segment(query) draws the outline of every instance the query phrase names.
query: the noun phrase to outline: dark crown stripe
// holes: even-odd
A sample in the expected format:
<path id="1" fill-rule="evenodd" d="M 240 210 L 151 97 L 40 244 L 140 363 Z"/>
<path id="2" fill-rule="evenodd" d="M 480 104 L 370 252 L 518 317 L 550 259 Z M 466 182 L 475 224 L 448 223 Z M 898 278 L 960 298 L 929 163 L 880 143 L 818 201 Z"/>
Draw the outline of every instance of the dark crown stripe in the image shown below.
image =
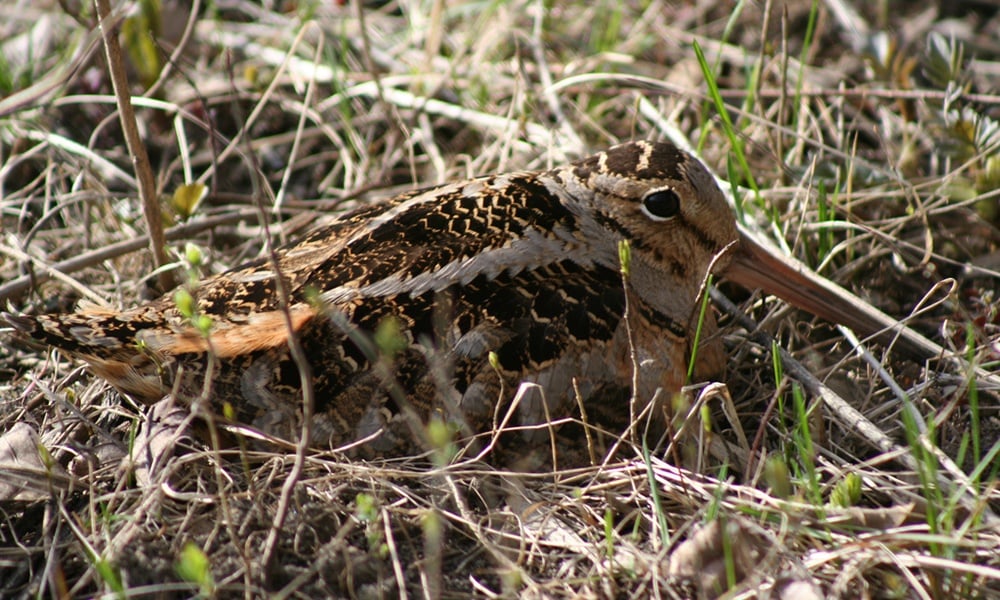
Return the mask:
<path id="1" fill-rule="evenodd" d="M 640 141 L 619 145 L 601 153 L 584 159 L 574 164 L 574 175 L 585 181 L 593 173 L 605 175 L 641 179 L 685 179 L 689 156 L 672 144 Z"/>

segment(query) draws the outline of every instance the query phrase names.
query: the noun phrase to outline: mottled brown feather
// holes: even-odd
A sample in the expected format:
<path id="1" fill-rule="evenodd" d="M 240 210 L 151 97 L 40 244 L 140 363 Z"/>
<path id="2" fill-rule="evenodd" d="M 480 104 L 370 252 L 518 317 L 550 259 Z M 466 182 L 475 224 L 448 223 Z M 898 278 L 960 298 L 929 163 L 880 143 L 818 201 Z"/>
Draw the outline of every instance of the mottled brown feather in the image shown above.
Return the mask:
<path id="1" fill-rule="evenodd" d="M 575 389 L 589 402 L 619 401 L 636 380 L 640 399 L 649 400 L 659 388 L 674 392 L 683 384 L 692 345 L 698 292 L 712 262 L 737 238 L 732 213 L 710 175 L 698 161 L 671 145 L 635 141 L 557 169 L 486 177 L 411 192 L 356 210 L 278 250 L 278 270 L 290 289 L 290 319 L 311 363 L 317 400 L 313 440 L 320 445 L 341 445 L 372 436 L 360 452 L 382 455 L 423 449 L 422 422 L 434 417 L 454 422 L 466 435 L 487 431 L 523 380 L 541 384 L 547 411 L 539 399 L 526 401 L 515 420 L 527 425 L 576 411 Z M 23 335 L 59 348 L 88 363 L 97 374 L 140 401 L 153 402 L 174 389 L 187 400 L 201 395 L 210 354 L 216 360 L 210 397 L 215 407 L 231 404 L 240 420 L 274 435 L 293 439 L 298 430 L 301 381 L 288 353 L 289 330 L 277 299 L 273 264 L 262 258 L 202 282 L 195 292 L 198 312 L 214 322 L 207 338 L 179 314 L 171 295 L 124 312 L 87 310 L 76 314 L 5 317 Z M 642 206 L 647 195 L 665 190 L 679 198 L 677 214 L 660 217 Z M 716 372 L 724 360 L 716 343 L 705 348 L 698 375 Z M 617 254 L 621 239 L 632 246 L 631 276 L 623 283 Z M 627 299 L 638 373 L 623 320 Z M 383 339 L 392 330 L 403 345 L 390 352 Z M 627 403 L 617 407 L 618 414 L 628 414 Z M 706 336 L 715 328 L 709 317 Z"/>

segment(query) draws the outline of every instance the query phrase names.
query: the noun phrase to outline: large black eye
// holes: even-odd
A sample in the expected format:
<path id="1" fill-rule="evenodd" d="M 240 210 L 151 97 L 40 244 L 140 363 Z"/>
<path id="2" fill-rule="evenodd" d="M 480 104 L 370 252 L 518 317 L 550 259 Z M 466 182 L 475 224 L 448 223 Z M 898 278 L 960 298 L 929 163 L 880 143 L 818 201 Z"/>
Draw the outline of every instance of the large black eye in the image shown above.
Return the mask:
<path id="1" fill-rule="evenodd" d="M 671 189 L 653 191 L 643 198 L 642 205 L 643 210 L 648 216 L 654 220 L 662 220 L 669 219 L 677 215 L 680 211 L 680 201 L 679 197 L 675 191 Z"/>

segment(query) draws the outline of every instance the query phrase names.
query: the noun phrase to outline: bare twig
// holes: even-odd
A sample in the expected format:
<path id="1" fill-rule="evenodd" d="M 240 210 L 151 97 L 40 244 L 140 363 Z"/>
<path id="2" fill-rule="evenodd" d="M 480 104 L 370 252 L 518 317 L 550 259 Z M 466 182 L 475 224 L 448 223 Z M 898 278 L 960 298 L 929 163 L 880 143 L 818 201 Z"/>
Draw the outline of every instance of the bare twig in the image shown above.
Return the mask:
<path id="1" fill-rule="evenodd" d="M 266 254 L 274 274 L 275 290 L 288 334 L 289 353 L 298 371 L 302 394 L 302 419 L 299 439 L 297 443 L 293 466 L 282 487 L 279 499 L 263 549 L 262 559 L 263 565 L 270 565 L 291 504 L 292 495 L 304 469 L 312 435 L 312 423 L 315 404 L 312 368 L 293 323 L 290 311 L 291 301 L 291 291 L 280 267 L 280 262 L 269 231 L 268 210 L 264 204 L 263 195 L 266 188 L 266 181 L 256 161 L 256 155 L 247 151 L 247 155 L 253 163 L 251 181 L 254 187 L 254 198 L 264 236 Z M 307 89 L 305 104 L 309 105 L 315 91 L 315 77 L 312 77 Z M 321 36 L 314 55 L 314 64 L 322 52 L 323 46 Z"/>
<path id="2" fill-rule="evenodd" d="M 146 148 L 140 137 L 135 115 L 132 105 L 128 81 L 117 33 L 117 19 L 112 20 L 109 0 L 95 0 L 111 79 L 118 103 L 119 115 L 126 143 L 134 165 L 140 199 L 149 232 L 150 244 L 160 289 L 164 291 L 173 287 L 173 279 L 169 272 L 160 268 L 168 263 L 161 213 L 156 193 L 155 181 Z"/>
<path id="3" fill-rule="evenodd" d="M 68 274 L 139 250 L 150 243 L 149 235 L 126 240 L 98 248 L 84 254 L 49 265 L 34 259 L 34 268 L 41 268 L 42 272 L 21 276 L 0 285 L 0 302 L 7 301 L 24 293 L 36 286 L 62 274 Z M 189 237 L 199 232 L 223 225 L 231 224 L 250 219 L 256 219 L 257 214 L 255 210 L 248 209 L 237 212 L 201 219 L 173 227 L 166 231 L 164 237 L 167 242 Z"/>

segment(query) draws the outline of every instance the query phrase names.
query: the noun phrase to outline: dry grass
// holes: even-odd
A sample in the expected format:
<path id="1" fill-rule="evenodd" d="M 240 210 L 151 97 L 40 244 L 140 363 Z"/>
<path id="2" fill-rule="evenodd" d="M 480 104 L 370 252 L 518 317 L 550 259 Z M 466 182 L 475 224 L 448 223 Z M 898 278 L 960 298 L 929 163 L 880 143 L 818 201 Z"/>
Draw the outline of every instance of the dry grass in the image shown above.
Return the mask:
<path id="1" fill-rule="evenodd" d="M 624 139 L 686 136 L 709 166 L 737 184 L 745 216 L 818 271 L 990 372 L 1000 363 L 999 97 L 1000 14 L 986 2 L 939 3 L 815 1 L 732 2 L 366 2 L 274 2 L 267 8 L 237 0 L 200 9 L 183 36 L 177 7 L 153 49 L 171 62 L 159 82 L 131 55 L 132 90 L 153 90 L 133 103 L 165 210 L 170 251 L 194 240 L 205 252 L 208 272 L 218 272 L 263 252 L 256 202 L 264 201 L 277 240 L 298 234 L 324 215 L 401 190 L 475 174 L 548 166 Z M 19 497 L 8 490 L 0 507 L 0 588 L 12 597 L 162 596 L 281 597 L 555 597 L 733 597 L 1000 598 L 999 396 L 953 368 L 912 362 L 871 344 L 867 361 L 840 330 L 723 284 L 796 360 L 852 404 L 896 446 L 879 449 L 786 376 L 767 345 L 727 317 L 728 389 L 700 395 L 667 460 L 630 447 L 627 460 L 571 471 L 521 473 L 468 462 L 435 468 L 417 460 L 360 463 L 309 452 L 286 508 L 277 508 L 283 485 L 293 468 L 293 453 L 210 448 L 181 437 L 169 461 L 150 471 L 128 458 L 136 434 L 156 435 L 141 409 L 56 354 L 8 345 L 0 349 L 0 432 L 30 424 L 44 453 L 0 466 L 7 482 L 27 482 Z M 0 4 L 0 176 L 0 298 L 18 311 L 66 311 L 80 298 L 120 308 L 138 302 L 155 288 L 133 166 L 125 149 L 92 8 L 32 1 Z M 728 135 L 692 48 L 701 46 L 733 127 Z M 193 181 L 209 187 L 190 219 L 174 193 Z M 140 52 L 149 38 L 125 38 L 127 52 Z M 268 542 L 277 515 L 284 524 Z"/>

